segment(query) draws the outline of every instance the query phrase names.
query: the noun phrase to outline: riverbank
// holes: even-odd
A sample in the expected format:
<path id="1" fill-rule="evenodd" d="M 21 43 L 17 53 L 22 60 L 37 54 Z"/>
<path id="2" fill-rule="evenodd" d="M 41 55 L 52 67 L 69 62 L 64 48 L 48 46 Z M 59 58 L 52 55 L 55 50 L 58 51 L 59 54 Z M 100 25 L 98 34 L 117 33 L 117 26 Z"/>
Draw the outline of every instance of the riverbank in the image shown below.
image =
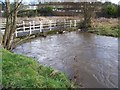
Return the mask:
<path id="1" fill-rule="evenodd" d="M 36 62 L 34 59 L 20 55 L 14 54 L 6 50 L 2 49 L 2 80 L 3 88 L 68 88 L 73 87 L 70 82 L 65 75 L 61 72 L 54 70 L 53 69 L 49 67 L 45 67 Z"/>
<path id="2" fill-rule="evenodd" d="M 107 36 L 116 37 L 120 37 L 120 28 L 112 28 L 109 26 L 98 26 L 98 27 L 91 29 L 90 29 L 86 32 L 91 33 L 93 33 L 99 35 Z"/>
<path id="3" fill-rule="evenodd" d="M 92 22 L 92 28 L 89 29 L 88 32 L 93 33 L 99 35 L 110 36 L 115 37 L 119 37 L 120 35 L 120 27 L 118 23 L 118 19 L 114 18 L 116 19 L 112 18 L 114 19 L 110 18 L 112 19 L 103 18 L 99 18 L 97 19 L 93 19 Z"/>

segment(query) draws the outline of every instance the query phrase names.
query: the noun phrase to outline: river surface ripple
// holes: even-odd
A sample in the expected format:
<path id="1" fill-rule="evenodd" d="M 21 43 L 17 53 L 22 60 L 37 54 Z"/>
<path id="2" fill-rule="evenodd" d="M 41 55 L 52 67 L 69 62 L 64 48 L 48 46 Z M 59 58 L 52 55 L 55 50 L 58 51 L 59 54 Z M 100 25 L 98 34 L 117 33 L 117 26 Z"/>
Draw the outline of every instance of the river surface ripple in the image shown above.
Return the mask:
<path id="1" fill-rule="evenodd" d="M 56 69 L 64 72 L 71 80 L 75 81 L 78 86 L 88 88 L 117 88 L 118 86 L 118 38 L 108 37 L 104 36 L 100 36 L 92 34 L 85 33 L 71 32 L 72 33 L 67 33 L 65 34 L 48 36 L 45 38 L 37 38 L 30 41 L 17 46 L 13 51 L 14 52 L 18 54 L 22 54 L 27 56 L 35 58 L 42 64 L 48 66 L 50 66 Z"/>

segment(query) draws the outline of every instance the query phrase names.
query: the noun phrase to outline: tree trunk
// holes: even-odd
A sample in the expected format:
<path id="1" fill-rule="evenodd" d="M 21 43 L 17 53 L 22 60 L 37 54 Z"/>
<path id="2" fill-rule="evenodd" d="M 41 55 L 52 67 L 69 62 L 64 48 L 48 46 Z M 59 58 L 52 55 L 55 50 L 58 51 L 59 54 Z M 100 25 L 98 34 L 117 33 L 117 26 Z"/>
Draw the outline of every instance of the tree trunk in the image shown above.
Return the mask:
<path id="1" fill-rule="evenodd" d="M 3 39 L 3 43 L 2 43 L 4 48 L 9 49 L 7 50 L 11 49 L 13 43 L 14 37 L 14 33 L 16 29 L 16 25 L 17 23 L 16 22 L 17 18 L 17 14 L 19 6 L 20 6 L 22 1 L 19 3 L 18 4 L 19 0 L 14 0 L 14 6 L 13 10 L 11 10 L 10 5 L 10 1 L 8 0 L 6 0 L 6 14 L 7 12 L 6 21 L 6 27 Z"/>
<path id="2" fill-rule="evenodd" d="M 11 24 L 11 19 L 9 13 L 10 15 L 10 4 L 9 0 L 4 1 L 6 2 L 6 28 L 4 33 L 3 40 L 2 44 L 4 48 L 6 48 L 6 44 L 10 30 Z"/>
<path id="3" fill-rule="evenodd" d="M 17 17 L 17 9 L 15 9 L 12 16 L 13 17 L 12 22 L 12 24 L 9 37 L 7 44 L 7 49 L 11 49 L 13 43 L 14 37 L 14 33 L 16 29 L 16 27 L 17 21 L 16 23 Z M 17 8 L 18 4 L 19 3 L 15 0 L 15 8 Z"/>

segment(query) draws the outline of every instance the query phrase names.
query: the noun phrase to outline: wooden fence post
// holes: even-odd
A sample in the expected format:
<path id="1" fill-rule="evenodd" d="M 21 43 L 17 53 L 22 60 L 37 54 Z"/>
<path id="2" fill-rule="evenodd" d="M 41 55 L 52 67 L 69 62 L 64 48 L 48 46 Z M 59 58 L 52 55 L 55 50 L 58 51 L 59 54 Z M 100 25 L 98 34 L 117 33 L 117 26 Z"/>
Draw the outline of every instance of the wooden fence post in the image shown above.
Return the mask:
<path id="1" fill-rule="evenodd" d="M 17 36 L 17 30 L 16 28 L 15 32 L 16 38 Z"/>
<path id="2" fill-rule="evenodd" d="M 52 29 L 52 23 L 50 19 L 49 24 L 50 32 Z"/>
<path id="3" fill-rule="evenodd" d="M 39 22 L 40 24 L 40 32 L 42 32 L 43 25 L 41 21 Z"/>
<path id="4" fill-rule="evenodd" d="M 30 36 L 32 34 L 31 27 L 31 22 L 29 22 L 30 26 Z"/>
<path id="5" fill-rule="evenodd" d="M 64 19 L 64 29 L 66 26 L 66 19 Z"/>
<path id="6" fill-rule="evenodd" d="M 72 26 L 72 20 L 70 20 L 70 29 Z"/>
<path id="7" fill-rule="evenodd" d="M 54 22 L 54 27 L 56 27 L 56 19 Z"/>
<path id="8" fill-rule="evenodd" d="M 33 21 L 33 32 L 35 29 L 35 21 Z"/>
<path id="9" fill-rule="evenodd" d="M 23 20 L 23 31 L 25 31 L 25 22 Z"/>
<path id="10" fill-rule="evenodd" d="M 76 24 L 76 20 L 74 20 L 74 27 L 78 26 Z"/>

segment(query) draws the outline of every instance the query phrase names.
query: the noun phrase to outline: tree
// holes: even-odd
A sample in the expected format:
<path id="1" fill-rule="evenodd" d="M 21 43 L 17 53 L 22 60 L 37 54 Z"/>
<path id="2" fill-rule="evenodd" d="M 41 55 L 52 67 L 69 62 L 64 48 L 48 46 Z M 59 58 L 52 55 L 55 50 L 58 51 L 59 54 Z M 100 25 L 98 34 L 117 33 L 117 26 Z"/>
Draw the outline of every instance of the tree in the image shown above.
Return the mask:
<path id="1" fill-rule="evenodd" d="M 37 10 L 38 14 L 39 12 L 40 14 L 45 16 L 52 15 L 53 9 L 52 7 L 43 7 L 45 8 L 41 8 Z"/>
<path id="2" fill-rule="evenodd" d="M 119 20 L 120 18 L 120 2 L 119 0 L 117 12 L 119 13 L 117 13 L 118 15 Z"/>
<path id="3" fill-rule="evenodd" d="M 16 25 L 17 15 L 18 9 L 21 4 L 22 0 L 20 3 L 19 0 L 14 0 L 14 4 L 12 10 L 10 7 L 10 1 L 9 0 L 5 0 L 6 8 L 6 27 L 5 32 L 3 38 L 3 42 L 2 43 L 3 47 L 7 49 L 11 49 L 13 43 L 14 37 L 14 33 L 16 29 Z"/>
<path id="4" fill-rule="evenodd" d="M 100 5 L 95 2 L 80 2 L 83 4 L 81 4 L 83 8 L 82 7 L 83 21 L 80 23 L 79 28 L 82 29 L 84 31 L 86 31 L 90 26 L 91 28 L 91 19 L 95 14 L 96 9 L 97 11 L 97 6 L 98 6 Z M 99 2 L 98 1 L 98 3 L 99 3 Z"/>
<path id="5" fill-rule="evenodd" d="M 117 6 L 116 6 L 112 4 L 107 4 L 109 5 L 105 5 L 103 8 L 103 12 L 105 16 L 106 15 L 108 17 L 115 17 L 117 14 Z"/>

